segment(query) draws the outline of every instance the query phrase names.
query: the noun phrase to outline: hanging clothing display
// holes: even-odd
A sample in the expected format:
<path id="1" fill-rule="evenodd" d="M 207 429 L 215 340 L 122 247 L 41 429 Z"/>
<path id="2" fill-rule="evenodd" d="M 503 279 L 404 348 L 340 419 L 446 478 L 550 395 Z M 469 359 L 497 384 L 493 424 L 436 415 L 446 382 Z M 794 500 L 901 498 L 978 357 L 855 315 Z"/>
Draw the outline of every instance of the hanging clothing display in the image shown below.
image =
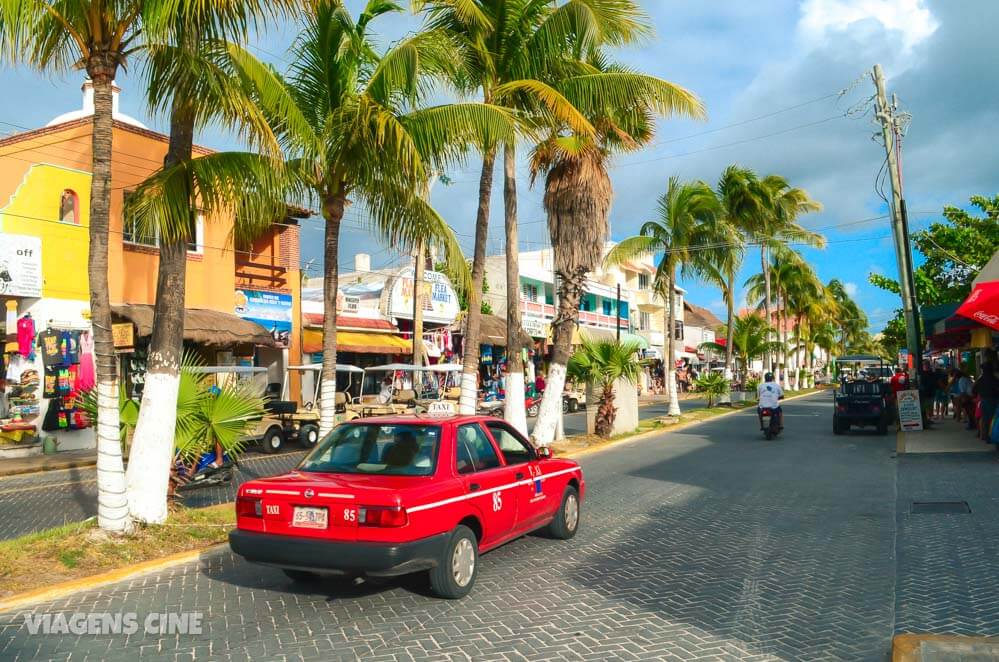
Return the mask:
<path id="1" fill-rule="evenodd" d="M 94 345 L 93 336 L 90 331 L 85 331 L 80 335 L 79 352 L 79 368 L 77 384 L 80 391 L 87 391 L 93 388 L 96 382 L 94 356 Z"/>
<path id="2" fill-rule="evenodd" d="M 17 335 L 18 353 L 24 358 L 33 357 L 33 350 L 35 339 L 35 327 L 34 322 L 30 314 L 28 314 L 18 320 L 17 325 Z"/>
<path id="3" fill-rule="evenodd" d="M 64 365 L 64 355 L 61 345 L 62 333 L 51 329 L 47 329 L 38 335 L 38 344 L 41 350 L 43 363 L 46 368 L 53 367 L 60 367 Z"/>

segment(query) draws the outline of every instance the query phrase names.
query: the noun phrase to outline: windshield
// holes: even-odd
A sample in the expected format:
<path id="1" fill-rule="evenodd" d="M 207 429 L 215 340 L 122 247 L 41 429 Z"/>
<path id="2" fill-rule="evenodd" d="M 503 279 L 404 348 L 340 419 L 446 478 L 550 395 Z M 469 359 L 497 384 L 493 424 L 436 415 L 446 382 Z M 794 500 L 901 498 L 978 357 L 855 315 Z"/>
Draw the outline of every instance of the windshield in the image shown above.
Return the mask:
<path id="1" fill-rule="evenodd" d="M 347 424 L 335 428 L 305 459 L 298 470 L 312 472 L 390 475 L 404 475 L 427 476 L 433 473 L 437 458 L 441 428 L 437 426 L 419 425 Z"/>

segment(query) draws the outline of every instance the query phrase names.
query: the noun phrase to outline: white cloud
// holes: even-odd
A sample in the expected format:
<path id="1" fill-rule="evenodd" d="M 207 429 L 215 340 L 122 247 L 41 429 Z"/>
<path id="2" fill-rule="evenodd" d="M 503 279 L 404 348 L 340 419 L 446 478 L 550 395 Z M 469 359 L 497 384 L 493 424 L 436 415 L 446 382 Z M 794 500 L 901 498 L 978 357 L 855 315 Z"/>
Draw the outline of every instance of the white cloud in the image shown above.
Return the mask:
<path id="1" fill-rule="evenodd" d="M 857 284 L 853 282 L 845 282 L 843 285 L 845 291 L 850 298 L 854 298 L 858 295 L 859 288 Z"/>
<path id="2" fill-rule="evenodd" d="M 873 20 L 889 31 L 901 33 L 901 46 L 906 52 L 933 34 L 939 25 L 930 10 L 924 6 L 924 0 L 806 0 L 802 6 L 802 12 L 798 28 L 800 36 L 808 42 L 824 42 L 834 33 L 857 29 L 861 23 Z"/>

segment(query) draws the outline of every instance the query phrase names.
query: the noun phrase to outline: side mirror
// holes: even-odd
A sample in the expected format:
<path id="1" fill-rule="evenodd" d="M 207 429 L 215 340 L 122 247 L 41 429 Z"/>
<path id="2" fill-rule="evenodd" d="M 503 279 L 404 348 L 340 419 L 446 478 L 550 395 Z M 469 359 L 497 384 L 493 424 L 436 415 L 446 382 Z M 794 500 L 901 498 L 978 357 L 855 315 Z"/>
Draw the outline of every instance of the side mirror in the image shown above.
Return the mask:
<path id="1" fill-rule="evenodd" d="M 536 454 L 538 459 L 549 459 L 553 457 L 552 449 L 547 446 L 541 446 L 536 449 Z"/>

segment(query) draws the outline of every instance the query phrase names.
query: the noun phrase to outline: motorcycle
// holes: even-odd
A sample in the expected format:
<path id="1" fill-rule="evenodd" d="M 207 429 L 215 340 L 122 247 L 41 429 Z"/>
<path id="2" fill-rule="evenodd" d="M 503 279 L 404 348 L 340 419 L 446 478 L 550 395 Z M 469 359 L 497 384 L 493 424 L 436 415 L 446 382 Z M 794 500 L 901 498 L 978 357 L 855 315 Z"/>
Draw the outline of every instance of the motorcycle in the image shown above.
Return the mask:
<path id="1" fill-rule="evenodd" d="M 232 481 L 237 463 L 226 454 L 222 455 L 223 461 L 221 465 L 216 465 L 216 451 L 211 451 L 202 455 L 194 467 L 193 471 L 178 458 L 174 475 L 177 492 L 185 492 L 196 489 L 218 485 Z"/>
<path id="2" fill-rule="evenodd" d="M 779 434 L 780 430 L 780 425 L 778 413 L 775 409 L 767 408 L 761 408 L 759 414 L 761 429 L 765 436 L 766 440 L 771 440 Z"/>

